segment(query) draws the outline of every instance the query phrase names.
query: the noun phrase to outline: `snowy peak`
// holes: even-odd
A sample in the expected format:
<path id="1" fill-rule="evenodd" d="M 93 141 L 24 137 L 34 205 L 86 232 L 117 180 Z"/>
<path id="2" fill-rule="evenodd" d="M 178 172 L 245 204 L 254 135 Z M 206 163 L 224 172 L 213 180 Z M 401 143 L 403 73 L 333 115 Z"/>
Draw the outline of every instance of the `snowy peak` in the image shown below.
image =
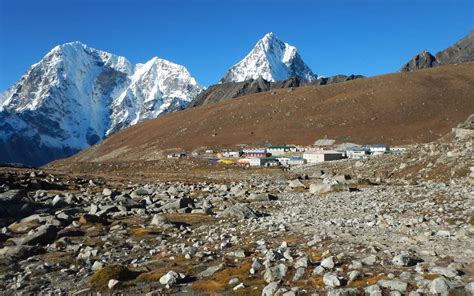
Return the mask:
<path id="1" fill-rule="evenodd" d="M 144 64 L 132 65 L 126 58 L 89 47 L 79 42 L 70 42 L 55 47 L 37 63 L 33 65 L 21 79 L 0 97 L 0 162 L 16 162 L 37 165 L 59 158 L 69 156 L 78 151 L 96 143 L 109 134 L 144 120 L 149 119 L 184 108 L 202 89 L 185 67 L 156 57 Z M 27 155 L 20 149 L 4 151 L 2 147 L 13 147 L 15 143 L 22 143 L 26 151 L 31 150 Z"/>
<path id="2" fill-rule="evenodd" d="M 193 98 L 197 96 L 203 89 L 185 67 L 157 57 L 155 57 L 144 64 L 136 64 L 134 73 L 130 77 L 130 84 L 119 95 L 112 105 L 111 123 L 106 134 L 110 134 L 126 127 L 158 116 L 185 108 Z"/>
<path id="3" fill-rule="evenodd" d="M 317 75 L 314 74 L 304 62 L 298 53 L 296 47 L 281 41 L 272 31 L 257 42 L 255 46 L 245 58 L 237 64 L 230 68 L 221 82 L 240 82 L 248 80 L 262 78 L 268 81 L 272 82 L 284 80 L 294 76 L 310 82 L 317 79 Z"/>

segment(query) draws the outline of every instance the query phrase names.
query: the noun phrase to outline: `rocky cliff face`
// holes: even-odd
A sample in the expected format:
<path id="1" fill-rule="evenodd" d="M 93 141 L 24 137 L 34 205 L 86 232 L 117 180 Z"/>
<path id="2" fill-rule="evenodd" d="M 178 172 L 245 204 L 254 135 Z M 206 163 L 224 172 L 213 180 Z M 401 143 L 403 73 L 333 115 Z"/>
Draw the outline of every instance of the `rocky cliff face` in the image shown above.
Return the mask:
<path id="1" fill-rule="evenodd" d="M 273 90 L 274 89 L 299 87 L 306 85 L 323 85 L 337 83 L 357 79 L 365 77 L 361 75 L 336 75 L 329 77 L 319 77 L 311 82 L 310 82 L 298 77 L 294 77 L 284 80 L 272 82 L 267 81 L 261 78 L 255 80 L 251 79 L 243 82 L 227 82 L 214 85 L 205 90 L 196 97 L 189 105 L 189 107 L 195 107 L 208 104 L 221 102 L 222 101 L 256 93 Z"/>

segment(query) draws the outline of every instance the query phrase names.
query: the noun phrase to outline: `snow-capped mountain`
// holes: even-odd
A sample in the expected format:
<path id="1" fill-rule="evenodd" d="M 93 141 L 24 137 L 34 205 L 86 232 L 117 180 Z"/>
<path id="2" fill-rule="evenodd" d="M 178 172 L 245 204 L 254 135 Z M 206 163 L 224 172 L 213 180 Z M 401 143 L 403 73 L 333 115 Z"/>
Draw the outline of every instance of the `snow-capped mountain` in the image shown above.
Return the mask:
<path id="1" fill-rule="evenodd" d="M 69 156 L 103 139 L 106 135 L 147 119 L 151 119 L 184 107 L 203 89 L 184 67 L 156 57 L 146 63 L 133 66 L 126 58 L 91 48 L 79 42 L 72 42 L 55 47 L 38 63 L 34 64 L 18 82 L 0 97 L 0 162 L 17 162 L 34 165 L 42 164 L 55 159 Z"/>
<path id="2" fill-rule="evenodd" d="M 318 78 L 304 62 L 298 53 L 296 48 L 278 39 L 274 33 L 268 33 L 262 39 L 257 42 L 255 46 L 245 58 L 228 70 L 221 82 L 240 82 L 252 79 L 262 78 L 271 82 L 285 80 L 291 77 L 298 77 L 309 82 L 313 81 Z"/>
<path id="3" fill-rule="evenodd" d="M 112 104 L 112 110 L 111 123 L 106 135 L 142 121 L 155 118 L 163 114 L 179 110 L 185 108 L 193 98 L 197 96 L 203 89 L 190 74 L 184 66 L 175 64 L 168 61 L 155 57 L 144 64 L 137 64 L 134 73 L 130 78 L 130 82 L 126 89 L 121 92 Z"/>

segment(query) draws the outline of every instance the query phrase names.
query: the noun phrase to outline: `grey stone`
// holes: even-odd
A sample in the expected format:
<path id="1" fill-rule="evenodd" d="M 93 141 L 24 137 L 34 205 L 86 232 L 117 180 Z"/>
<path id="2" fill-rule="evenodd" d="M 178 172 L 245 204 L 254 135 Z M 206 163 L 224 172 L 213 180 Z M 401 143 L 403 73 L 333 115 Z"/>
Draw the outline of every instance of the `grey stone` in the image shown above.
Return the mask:
<path id="1" fill-rule="evenodd" d="M 371 266 L 374 265 L 377 259 L 378 258 L 374 255 L 369 255 L 371 256 L 366 257 L 362 259 L 361 258 L 361 263 L 365 265 Z"/>
<path id="2" fill-rule="evenodd" d="M 269 283 L 274 281 L 281 280 L 286 274 L 288 270 L 288 268 L 283 264 L 279 264 L 277 265 L 267 269 L 264 274 L 264 278 L 265 282 Z"/>
<path id="3" fill-rule="evenodd" d="M 321 261 L 321 266 L 328 270 L 332 270 L 334 267 L 335 266 L 333 256 L 330 256 Z"/>
<path id="4" fill-rule="evenodd" d="M 53 242 L 56 238 L 58 230 L 57 226 L 49 225 L 41 225 L 31 233 L 15 241 L 16 245 L 47 245 Z"/>
<path id="5" fill-rule="evenodd" d="M 178 280 L 179 278 L 179 274 L 173 271 L 169 271 L 169 272 L 162 276 L 159 280 L 161 284 L 169 286 L 173 286 Z"/>
<path id="6" fill-rule="evenodd" d="M 233 217 L 241 219 L 256 218 L 257 218 L 257 216 L 255 212 L 248 206 L 244 204 L 237 204 L 233 206 L 224 210 L 220 215 L 222 217 Z"/>
<path id="7" fill-rule="evenodd" d="M 296 269 L 294 276 L 292 280 L 292 281 L 296 281 L 300 280 L 304 275 L 305 273 L 305 269 L 304 267 L 300 267 Z"/>
<path id="8" fill-rule="evenodd" d="M 336 273 L 325 273 L 323 277 L 323 281 L 325 285 L 326 286 L 331 288 L 338 287 L 342 284 L 341 283 L 339 280 Z"/>
<path id="9" fill-rule="evenodd" d="M 392 262 L 392 264 L 399 266 L 412 266 L 416 265 L 419 260 L 418 258 L 404 254 L 400 254 L 398 255 L 393 257 Z"/>
<path id="10" fill-rule="evenodd" d="M 435 279 L 428 285 L 429 289 L 430 292 L 439 295 L 443 296 L 447 296 L 452 285 L 448 280 L 443 277 L 440 277 Z"/>
<path id="11" fill-rule="evenodd" d="M 371 296 L 382 296 L 382 291 L 378 285 L 373 285 L 366 287 L 365 290 L 366 293 Z"/>
<path id="12" fill-rule="evenodd" d="M 210 267 L 198 274 L 198 278 L 204 278 L 212 276 L 215 273 L 224 269 L 226 264 L 222 263 L 216 266 L 212 266 Z"/>
<path id="13" fill-rule="evenodd" d="M 272 282 L 265 286 L 262 291 L 262 296 L 273 296 L 274 294 L 277 290 L 279 286 L 279 281 L 274 281 L 276 282 Z"/>
<path id="14" fill-rule="evenodd" d="M 407 283 L 397 279 L 394 279 L 390 280 L 381 280 L 376 283 L 380 286 L 380 287 L 392 290 L 400 291 L 401 292 L 405 292 L 407 288 Z"/>

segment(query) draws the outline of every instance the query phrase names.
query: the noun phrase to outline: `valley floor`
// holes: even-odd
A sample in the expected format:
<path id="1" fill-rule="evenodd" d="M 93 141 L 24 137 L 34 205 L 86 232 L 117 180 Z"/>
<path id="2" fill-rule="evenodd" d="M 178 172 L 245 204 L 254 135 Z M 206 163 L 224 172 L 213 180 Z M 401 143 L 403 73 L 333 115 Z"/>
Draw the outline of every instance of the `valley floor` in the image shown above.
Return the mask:
<path id="1" fill-rule="evenodd" d="M 180 174 L 141 167 L 133 174 L 131 164 L 84 164 L 61 171 L 48 169 L 43 171 L 5 168 L 0 170 L 0 274 L 1 294 L 43 294 L 86 295 L 97 292 L 104 294 L 179 294 L 304 295 L 313 293 L 334 295 L 439 294 L 472 295 L 474 291 L 474 195 L 472 164 L 472 139 L 457 139 L 450 137 L 434 143 L 415 146 L 407 153 L 386 158 L 378 157 L 361 161 L 338 161 L 316 166 L 303 166 L 286 173 L 277 169 L 251 170 L 181 165 Z"/>

